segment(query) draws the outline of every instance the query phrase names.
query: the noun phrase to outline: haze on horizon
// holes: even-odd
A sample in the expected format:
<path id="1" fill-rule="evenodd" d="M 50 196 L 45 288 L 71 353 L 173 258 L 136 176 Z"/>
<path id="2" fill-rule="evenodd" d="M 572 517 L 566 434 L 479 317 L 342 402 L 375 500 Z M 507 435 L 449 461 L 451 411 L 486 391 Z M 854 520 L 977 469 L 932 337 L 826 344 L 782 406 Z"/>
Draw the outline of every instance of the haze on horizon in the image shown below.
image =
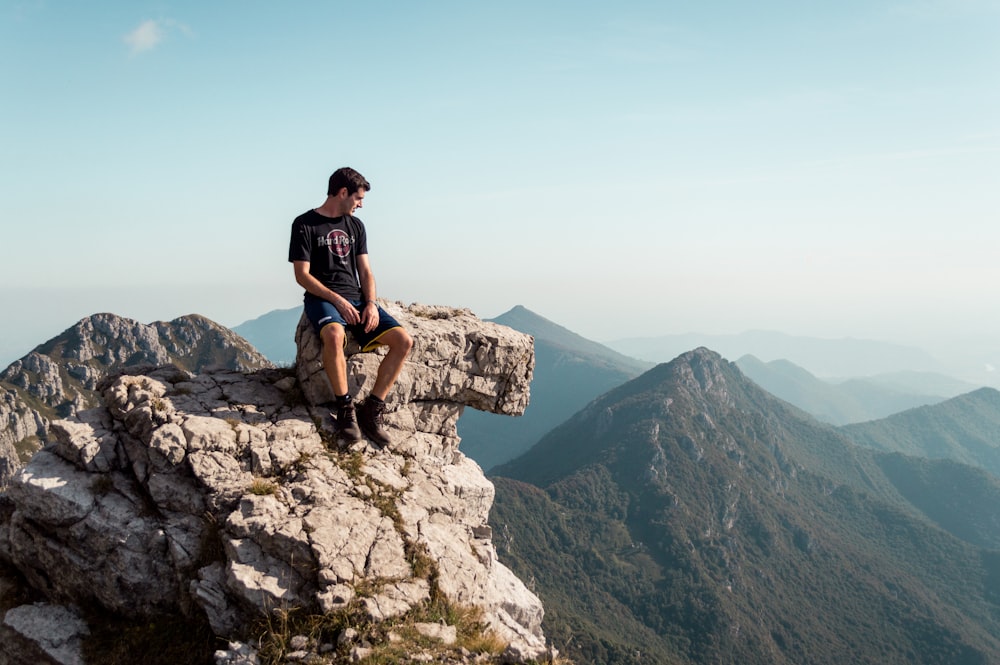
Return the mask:
<path id="1" fill-rule="evenodd" d="M 622 2 L 368 4 L 305 2 L 289 6 L 223 1 L 207 4 L 166 0 L 157 4 L 14 1 L 0 8 L 0 52 L 7 103 L 0 105 L 0 216 L 5 260 L 0 265 L 0 363 L 5 365 L 90 314 L 104 310 L 148 322 L 197 312 L 230 326 L 301 301 L 285 256 L 291 218 L 322 201 L 329 172 L 348 163 L 374 184 L 360 215 L 368 227 L 373 263 L 383 298 L 469 307 L 486 318 L 520 304 L 595 341 L 684 332 L 735 333 L 754 328 L 830 338 L 848 336 L 923 345 L 1000 335 L 997 300 L 1000 191 L 1000 0 L 912 0 L 834 3 Z"/>

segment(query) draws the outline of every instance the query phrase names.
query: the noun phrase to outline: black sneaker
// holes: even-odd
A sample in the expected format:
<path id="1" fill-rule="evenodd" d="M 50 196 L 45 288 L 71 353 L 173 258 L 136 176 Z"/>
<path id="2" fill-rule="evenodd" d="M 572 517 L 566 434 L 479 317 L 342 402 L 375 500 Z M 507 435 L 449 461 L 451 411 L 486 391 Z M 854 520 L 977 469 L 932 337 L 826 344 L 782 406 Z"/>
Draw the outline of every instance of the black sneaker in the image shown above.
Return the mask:
<path id="1" fill-rule="evenodd" d="M 375 400 L 368 398 L 363 402 L 359 408 L 358 418 L 359 424 L 365 436 L 379 447 L 384 447 L 391 443 L 391 439 L 385 431 L 383 427 L 383 417 L 386 407 L 385 403 L 380 400 Z"/>
<path id="2" fill-rule="evenodd" d="M 361 432 L 356 421 L 355 410 L 353 402 L 342 405 L 336 405 L 336 412 L 331 412 L 334 421 L 335 431 L 338 436 L 351 443 L 361 440 L 362 436 Z"/>

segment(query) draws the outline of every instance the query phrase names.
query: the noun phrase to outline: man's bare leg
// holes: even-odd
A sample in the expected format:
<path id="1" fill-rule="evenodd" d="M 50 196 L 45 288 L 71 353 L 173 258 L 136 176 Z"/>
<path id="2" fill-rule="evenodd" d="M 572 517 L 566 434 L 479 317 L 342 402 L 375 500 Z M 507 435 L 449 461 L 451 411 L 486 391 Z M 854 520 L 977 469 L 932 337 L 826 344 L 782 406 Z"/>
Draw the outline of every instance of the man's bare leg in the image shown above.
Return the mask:
<path id="1" fill-rule="evenodd" d="M 345 338 L 346 334 L 342 325 L 335 323 L 330 323 L 323 327 L 320 333 L 322 344 L 322 357 L 324 368 L 329 380 L 335 396 L 342 396 L 348 393 L 346 362 L 344 350 Z"/>
<path id="2" fill-rule="evenodd" d="M 378 341 L 389 348 L 388 352 L 381 362 L 376 377 L 373 387 L 370 393 L 379 399 L 384 401 L 388 393 L 398 378 L 413 345 L 413 340 L 404 328 L 400 327 L 389 330 Z"/>

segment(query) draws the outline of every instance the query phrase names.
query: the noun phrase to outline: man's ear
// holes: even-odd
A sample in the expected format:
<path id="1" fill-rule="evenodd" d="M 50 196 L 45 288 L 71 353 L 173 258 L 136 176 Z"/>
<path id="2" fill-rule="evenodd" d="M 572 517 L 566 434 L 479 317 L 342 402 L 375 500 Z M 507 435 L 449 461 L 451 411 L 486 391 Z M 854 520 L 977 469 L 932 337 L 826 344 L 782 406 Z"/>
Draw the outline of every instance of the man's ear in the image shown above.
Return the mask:
<path id="1" fill-rule="evenodd" d="M 347 186 L 339 188 L 341 189 L 336 193 L 335 197 L 341 199 L 346 199 L 349 195 Z"/>

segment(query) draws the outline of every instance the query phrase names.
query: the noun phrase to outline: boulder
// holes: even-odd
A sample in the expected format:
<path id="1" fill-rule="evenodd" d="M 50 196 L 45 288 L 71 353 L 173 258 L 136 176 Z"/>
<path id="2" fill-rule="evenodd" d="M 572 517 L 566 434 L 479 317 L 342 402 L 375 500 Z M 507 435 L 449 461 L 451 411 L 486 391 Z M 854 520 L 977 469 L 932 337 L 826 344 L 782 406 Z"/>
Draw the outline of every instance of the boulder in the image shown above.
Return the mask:
<path id="1" fill-rule="evenodd" d="M 43 603 L 36 603 L 13 608 L 5 614 L 0 634 L 3 638 L 4 650 L 6 662 L 29 665 L 47 662 L 53 662 L 62 665 L 85 665 L 82 653 L 82 641 L 89 631 L 83 619 L 71 608 Z"/>
<path id="2" fill-rule="evenodd" d="M 380 302 L 410 332 L 415 344 L 410 356 L 420 361 L 407 363 L 402 376 L 386 401 L 400 404 L 417 401 L 435 401 L 472 407 L 479 410 L 510 415 L 522 415 L 528 403 L 530 382 L 534 366 L 533 338 L 505 326 L 479 320 L 468 310 L 436 306 L 414 305 L 404 307 L 398 303 Z M 296 361 L 297 375 L 306 400 L 311 404 L 320 404 L 331 400 L 333 396 L 322 365 L 320 339 L 302 315 L 296 331 L 297 354 Z M 383 351 L 359 354 L 357 344 L 349 341 L 348 381 L 352 395 L 363 397 L 371 387 Z"/>

